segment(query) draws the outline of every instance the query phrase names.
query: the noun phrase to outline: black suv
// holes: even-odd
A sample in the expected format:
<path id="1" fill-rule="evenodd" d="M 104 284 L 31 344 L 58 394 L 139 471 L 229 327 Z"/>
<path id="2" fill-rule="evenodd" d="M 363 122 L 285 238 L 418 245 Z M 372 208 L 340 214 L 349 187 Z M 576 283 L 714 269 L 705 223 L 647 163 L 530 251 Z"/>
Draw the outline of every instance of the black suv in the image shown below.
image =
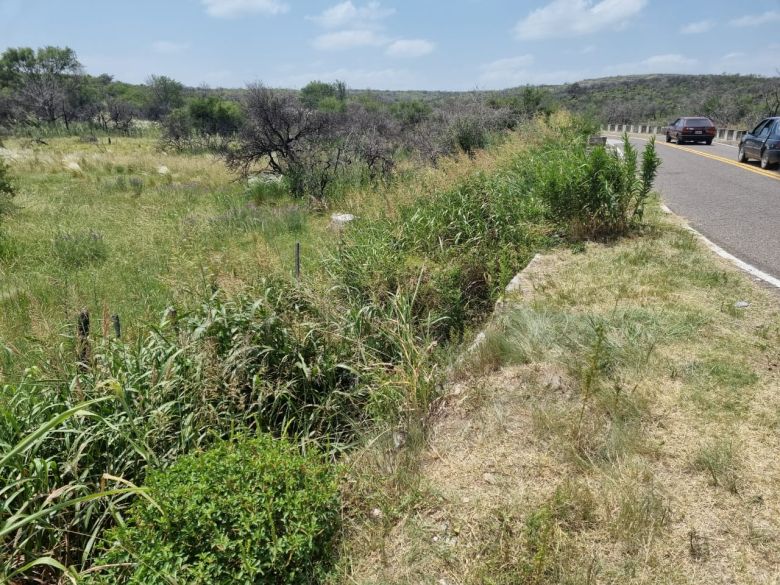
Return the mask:
<path id="1" fill-rule="evenodd" d="M 751 131 L 746 134 L 740 139 L 738 157 L 739 162 L 745 162 L 750 158 L 759 160 L 762 169 L 770 168 L 780 161 L 780 117 L 771 117 L 763 120 Z"/>

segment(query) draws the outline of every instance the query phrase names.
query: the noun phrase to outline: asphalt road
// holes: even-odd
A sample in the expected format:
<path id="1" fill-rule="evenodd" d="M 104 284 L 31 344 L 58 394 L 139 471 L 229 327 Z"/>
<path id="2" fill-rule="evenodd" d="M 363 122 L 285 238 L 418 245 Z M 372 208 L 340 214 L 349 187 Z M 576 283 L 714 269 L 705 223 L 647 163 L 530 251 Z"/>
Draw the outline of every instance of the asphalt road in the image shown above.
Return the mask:
<path id="1" fill-rule="evenodd" d="M 655 185 L 667 206 L 676 214 L 686 219 L 691 226 L 731 254 L 776 278 L 780 278 L 780 173 L 777 169 L 763 172 L 757 162 L 742 164 L 736 162 L 737 147 L 715 143 L 709 146 L 702 144 L 666 144 L 662 135 L 655 143 L 662 162 Z M 646 142 L 639 139 L 631 139 L 637 146 L 642 147 Z"/>

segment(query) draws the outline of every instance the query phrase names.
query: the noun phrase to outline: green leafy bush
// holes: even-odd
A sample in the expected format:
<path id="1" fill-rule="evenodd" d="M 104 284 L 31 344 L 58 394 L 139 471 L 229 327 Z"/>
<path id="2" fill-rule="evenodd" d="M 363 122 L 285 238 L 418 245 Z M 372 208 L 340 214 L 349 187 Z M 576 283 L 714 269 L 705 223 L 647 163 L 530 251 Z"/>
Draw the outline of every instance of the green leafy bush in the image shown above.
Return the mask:
<path id="1" fill-rule="evenodd" d="M 574 143 L 568 148 L 552 147 L 541 157 L 537 173 L 537 191 L 549 204 L 553 219 L 564 225 L 572 238 L 612 238 L 627 234 L 641 219 L 660 161 L 655 151 L 654 139 L 650 140 L 642 155 L 641 169 L 638 168 L 638 152 L 624 135 L 622 153 L 599 146 L 588 150 L 583 140 Z"/>
<path id="2" fill-rule="evenodd" d="M 312 584 L 321 582 L 332 561 L 340 511 L 337 482 L 332 469 L 316 454 L 301 455 L 290 443 L 265 436 L 255 439 L 220 443 L 204 453 L 184 456 L 167 470 L 151 472 L 145 486 L 157 506 L 142 498 L 137 499 L 131 510 L 126 524 L 108 532 L 111 547 L 102 560 L 107 565 L 127 563 L 125 567 L 108 569 L 95 580 L 100 583 L 128 583 L 136 585 L 170 582 L 211 585 L 243 583 Z"/>

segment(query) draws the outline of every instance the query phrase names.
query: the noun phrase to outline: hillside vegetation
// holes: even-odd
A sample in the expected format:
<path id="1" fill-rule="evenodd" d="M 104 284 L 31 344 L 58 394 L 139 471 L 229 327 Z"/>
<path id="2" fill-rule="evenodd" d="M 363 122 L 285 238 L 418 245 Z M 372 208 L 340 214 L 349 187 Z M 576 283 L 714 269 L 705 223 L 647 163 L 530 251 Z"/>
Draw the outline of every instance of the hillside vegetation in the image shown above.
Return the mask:
<path id="1" fill-rule="evenodd" d="M 585 80 L 571 84 L 543 87 L 550 92 L 557 106 L 589 116 L 603 124 L 646 123 L 665 125 L 680 116 L 689 115 L 708 116 L 722 127 L 750 128 L 763 117 L 780 114 L 780 77 L 764 77 L 749 75 L 668 75 L 653 74 Z M 514 94 L 516 90 L 508 90 L 509 95 Z"/>

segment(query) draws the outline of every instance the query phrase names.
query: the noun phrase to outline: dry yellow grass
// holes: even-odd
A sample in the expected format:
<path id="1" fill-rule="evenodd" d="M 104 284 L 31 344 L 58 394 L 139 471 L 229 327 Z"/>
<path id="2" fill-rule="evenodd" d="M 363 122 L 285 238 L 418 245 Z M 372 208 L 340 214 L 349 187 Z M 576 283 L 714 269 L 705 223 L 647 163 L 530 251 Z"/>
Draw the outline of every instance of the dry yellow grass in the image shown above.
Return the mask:
<path id="1" fill-rule="evenodd" d="M 707 250 L 672 218 L 655 216 L 643 236 L 610 245 L 588 244 L 584 252 L 558 251 L 528 275 L 532 299 L 517 298 L 488 324 L 486 341 L 459 369 L 461 380 L 452 382 L 426 444 L 405 477 L 398 474 L 400 466 L 375 464 L 393 490 L 351 521 L 342 582 L 387 584 L 568 583 L 768 584 L 780 582 L 780 421 L 780 295 L 753 282 Z M 371 456 L 363 453 L 360 466 L 363 473 Z M 751 303 L 745 310 L 733 307 L 741 299 Z M 383 451 L 383 462 L 391 461 L 390 448 Z"/>

